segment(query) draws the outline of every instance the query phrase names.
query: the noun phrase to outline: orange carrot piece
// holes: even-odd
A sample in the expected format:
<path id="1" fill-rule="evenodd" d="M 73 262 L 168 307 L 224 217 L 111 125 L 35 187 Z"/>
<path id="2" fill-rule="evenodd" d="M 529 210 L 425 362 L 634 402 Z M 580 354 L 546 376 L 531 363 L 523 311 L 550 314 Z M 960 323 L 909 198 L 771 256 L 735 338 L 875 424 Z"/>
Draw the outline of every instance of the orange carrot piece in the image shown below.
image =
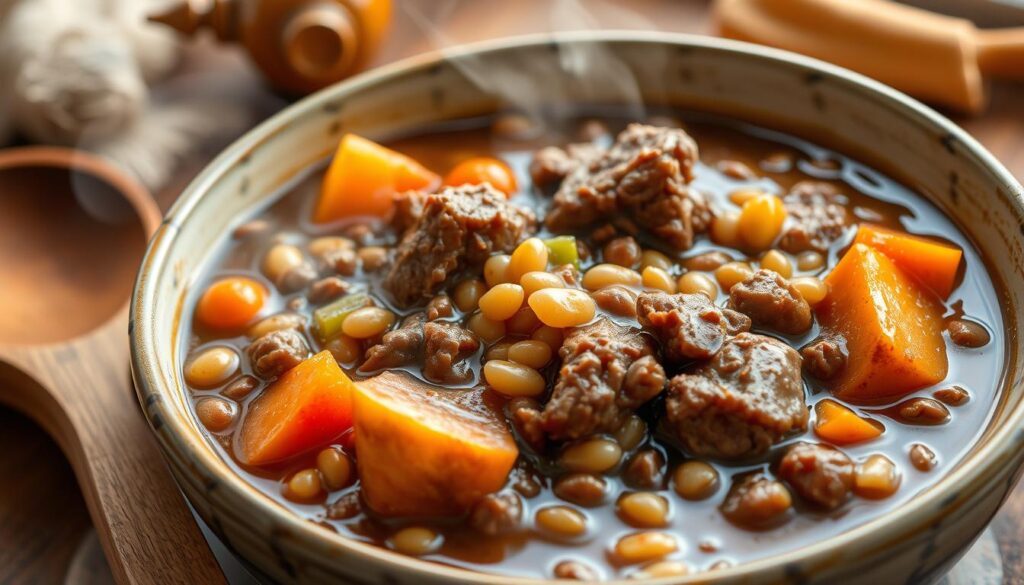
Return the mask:
<path id="1" fill-rule="evenodd" d="M 286 459 L 327 444 L 338 438 L 352 427 L 352 407 L 353 384 L 340 368 L 330 352 L 325 350 L 309 358 L 285 373 L 271 385 L 250 405 L 239 433 L 236 452 L 241 462 L 252 465 L 262 465 Z"/>
<path id="2" fill-rule="evenodd" d="M 948 366 L 943 337 L 943 307 L 930 291 L 908 276 L 886 255 L 864 244 L 854 244 L 826 278 L 830 293 L 817 308 L 818 319 L 826 336 L 845 339 L 849 363 L 832 383 L 832 391 L 837 397 L 852 402 L 872 402 L 897 397 L 940 381 L 945 377 Z"/>
<path id="3" fill-rule="evenodd" d="M 814 425 L 814 431 L 821 438 L 835 445 L 847 445 L 864 442 L 879 437 L 884 431 L 884 426 L 879 422 L 861 417 L 845 406 L 831 400 L 822 400 L 815 405 L 816 419 Z"/>
<path id="4" fill-rule="evenodd" d="M 363 498 L 369 507 L 379 515 L 405 517 L 458 515 L 464 513 L 483 496 L 502 488 L 519 453 L 505 421 L 497 409 L 486 401 L 482 391 L 436 389 L 404 373 L 387 372 L 355 384 L 355 433 L 358 438 L 357 461 Z"/>
<path id="5" fill-rule="evenodd" d="M 210 285 L 199 300 L 196 311 L 196 317 L 200 324 L 211 329 L 225 331 L 239 330 L 252 321 L 264 306 L 267 294 L 266 288 L 259 282 L 251 278 L 239 277 L 229 277 L 218 280 Z"/>
<path id="6" fill-rule="evenodd" d="M 954 246 L 869 224 L 862 224 L 859 228 L 854 242 L 868 245 L 884 253 L 905 272 L 930 288 L 943 299 L 947 299 L 954 288 L 962 256 L 962 250 Z"/>
<path id="7" fill-rule="evenodd" d="M 392 210 L 394 195 L 403 191 L 434 188 L 439 184 L 441 178 L 411 158 L 354 134 L 347 134 L 342 138 L 335 155 L 324 177 L 313 220 L 319 224 L 347 217 L 364 216 L 387 217 Z"/>
<path id="8" fill-rule="evenodd" d="M 489 157 L 474 157 L 460 163 L 449 172 L 444 181 L 445 186 L 460 186 L 466 184 L 479 184 L 487 182 L 507 196 L 513 195 L 517 189 L 517 184 L 514 173 L 506 163 L 498 159 Z"/>

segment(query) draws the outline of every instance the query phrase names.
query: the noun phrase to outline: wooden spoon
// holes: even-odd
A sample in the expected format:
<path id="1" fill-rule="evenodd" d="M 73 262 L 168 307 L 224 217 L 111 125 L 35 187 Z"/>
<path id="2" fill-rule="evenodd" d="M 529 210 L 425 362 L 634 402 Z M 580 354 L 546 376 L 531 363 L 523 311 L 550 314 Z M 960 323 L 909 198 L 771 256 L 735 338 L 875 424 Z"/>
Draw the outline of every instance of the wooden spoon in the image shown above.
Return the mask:
<path id="1" fill-rule="evenodd" d="M 128 366 L 128 307 L 133 281 L 148 239 L 160 221 L 160 212 L 144 188 L 98 158 L 68 149 L 24 148 L 0 151 L 0 321 L 0 400 L 36 419 L 51 434 L 71 461 L 116 580 L 121 583 L 225 583 L 224 578 L 164 462 L 135 399 Z"/>

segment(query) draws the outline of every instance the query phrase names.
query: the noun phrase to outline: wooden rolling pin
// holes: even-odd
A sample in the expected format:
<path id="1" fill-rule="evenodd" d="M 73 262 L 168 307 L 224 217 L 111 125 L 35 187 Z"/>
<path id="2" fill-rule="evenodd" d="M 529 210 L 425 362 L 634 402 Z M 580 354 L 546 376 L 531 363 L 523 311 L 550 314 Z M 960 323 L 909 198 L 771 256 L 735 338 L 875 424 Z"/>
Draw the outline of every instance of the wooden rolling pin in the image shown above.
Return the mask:
<path id="1" fill-rule="evenodd" d="M 968 20 L 938 14 L 884 0 L 716 0 L 714 11 L 720 35 L 798 52 L 855 70 L 921 99 L 962 111 L 976 113 L 983 109 L 987 101 L 983 75 L 1024 80 L 1024 28 L 979 30 Z"/>

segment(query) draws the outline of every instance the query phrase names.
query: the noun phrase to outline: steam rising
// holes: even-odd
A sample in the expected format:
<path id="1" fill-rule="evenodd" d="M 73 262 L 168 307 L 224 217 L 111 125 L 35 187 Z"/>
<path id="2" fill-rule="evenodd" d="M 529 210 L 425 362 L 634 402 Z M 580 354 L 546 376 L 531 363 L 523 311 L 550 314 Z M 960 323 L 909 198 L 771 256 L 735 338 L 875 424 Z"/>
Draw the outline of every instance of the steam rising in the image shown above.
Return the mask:
<path id="1" fill-rule="evenodd" d="M 551 121 L 552 114 L 557 118 L 559 108 L 568 109 L 581 104 L 614 104 L 621 114 L 638 121 L 647 117 L 641 90 L 633 71 L 607 47 L 597 44 L 559 44 L 558 60 L 538 60 L 527 55 L 514 56 L 499 63 L 463 57 L 454 65 L 478 87 L 504 100 L 508 108 L 518 110 L 537 122 Z M 530 27 L 533 32 L 549 32 L 553 30 L 597 30 L 603 28 L 593 13 L 579 0 L 556 0 L 539 6 L 549 7 L 547 13 L 530 11 Z M 414 3 L 402 5 L 406 15 L 430 42 L 429 48 L 443 50 L 458 44 L 444 34 L 445 24 L 457 16 L 457 8 L 469 4 L 458 0 L 446 0 L 430 4 L 431 14 L 426 14 Z M 657 26 L 635 12 L 615 3 L 596 1 L 587 3 L 591 7 L 600 5 L 602 14 L 610 16 L 618 28 L 657 30 Z"/>

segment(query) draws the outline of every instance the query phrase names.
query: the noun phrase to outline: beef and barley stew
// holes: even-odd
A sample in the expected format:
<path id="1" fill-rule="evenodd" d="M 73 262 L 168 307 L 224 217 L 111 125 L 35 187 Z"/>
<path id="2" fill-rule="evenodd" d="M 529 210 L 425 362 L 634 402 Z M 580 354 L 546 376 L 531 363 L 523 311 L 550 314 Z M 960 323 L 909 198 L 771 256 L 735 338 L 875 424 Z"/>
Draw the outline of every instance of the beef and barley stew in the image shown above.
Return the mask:
<path id="1" fill-rule="evenodd" d="M 453 121 L 382 145 L 348 134 L 327 166 L 308 170 L 255 218 L 242 218 L 195 291 L 181 364 L 197 419 L 221 454 L 253 485 L 325 530 L 437 562 L 496 573 L 585 580 L 673 575 L 713 570 L 815 543 L 898 508 L 950 470 L 983 430 L 995 400 L 1004 366 L 999 295 L 971 243 L 925 199 L 855 160 L 780 133 L 724 120 L 668 112 L 639 123 L 604 113 L 540 129 L 515 115 Z"/>

